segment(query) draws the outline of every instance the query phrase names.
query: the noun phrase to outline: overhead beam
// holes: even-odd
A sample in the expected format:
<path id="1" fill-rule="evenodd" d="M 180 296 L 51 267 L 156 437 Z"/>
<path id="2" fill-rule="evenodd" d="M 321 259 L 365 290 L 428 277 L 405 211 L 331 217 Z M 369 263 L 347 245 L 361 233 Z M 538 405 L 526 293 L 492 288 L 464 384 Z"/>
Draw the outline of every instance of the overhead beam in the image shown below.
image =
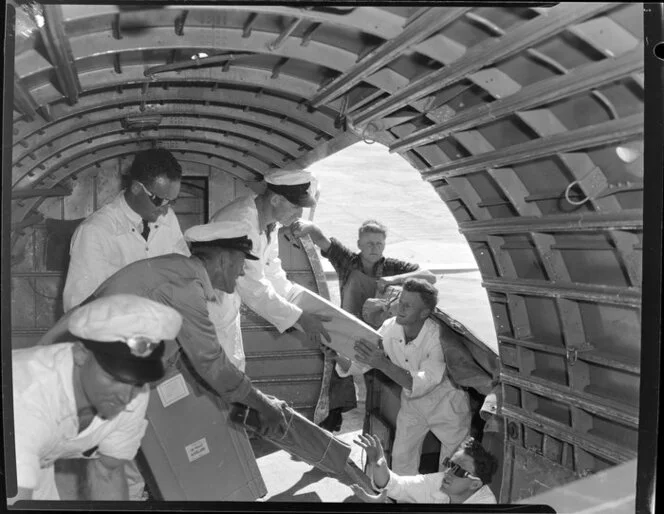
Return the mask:
<path id="1" fill-rule="evenodd" d="M 303 18 L 295 18 L 290 24 L 289 26 L 285 28 L 275 40 L 268 45 L 268 50 L 273 51 L 279 49 L 285 41 L 296 29 L 304 20 Z"/>
<path id="2" fill-rule="evenodd" d="M 574 72 L 530 85 L 509 96 L 462 111 L 448 121 L 414 132 L 390 147 L 390 152 L 401 152 L 442 139 L 454 132 L 465 130 L 511 115 L 515 112 L 530 109 L 590 90 L 627 77 L 643 69 L 643 46 L 639 45 L 636 49 L 613 59 L 607 59 L 575 69 Z"/>
<path id="3" fill-rule="evenodd" d="M 423 178 L 430 182 L 451 177 L 460 176 L 484 170 L 509 166 L 562 152 L 569 152 L 619 142 L 644 133 L 644 116 L 642 112 L 631 116 L 552 135 L 521 144 L 482 154 L 461 159 L 442 165 L 431 167 L 422 171 Z"/>
<path id="4" fill-rule="evenodd" d="M 12 199 L 20 199 L 38 197 L 63 197 L 71 195 L 72 190 L 62 186 L 57 186 L 52 188 L 34 188 L 22 190 L 12 190 Z"/>
<path id="5" fill-rule="evenodd" d="M 513 234 L 539 232 L 577 232 L 607 230 L 643 230 L 643 212 L 640 208 L 613 213 L 587 213 L 571 215 L 558 215 L 538 217 L 524 217 L 463 222 L 459 224 L 459 232 L 467 236 L 474 235 Z"/>
<path id="6" fill-rule="evenodd" d="M 14 86 L 14 105 L 17 110 L 32 121 L 36 119 L 39 114 L 40 107 L 39 106 L 32 96 L 29 91 L 24 88 L 19 78 L 15 73 Z M 41 112 L 42 116 L 46 115 L 43 110 Z M 49 118 L 45 121 L 51 121 Z"/>
<path id="7" fill-rule="evenodd" d="M 65 33 L 64 20 L 62 14 L 62 7 L 57 4 L 52 5 L 46 4 L 44 7 L 45 24 L 41 29 L 42 40 L 46 48 L 49 57 L 54 67 L 57 78 L 63 94 L 67 97 L 67 101 L 71 105 L 75 104 L 78 100 L 79 95 L 81 91 L 81 87 L 75 67 L 71 49 L 68 38 Z"/>
<path id="8" fill-rule="evenodd" d="M 522 24 L 498 39 L 491 38 L 471 48 L 461 57 L 442 69 L 429 74 L 411 83 L 383 101 L 371 106 L 354 116 L 352 120 L 355 125 L 363 124 L 401 108 L 422 97 L 447 86 L 478 70 L 517 53 L 555 35 L 564 30 L 572 24 L 580 22 L 615 6 L 611 3 L 562 3 L 542 14 L 533 20 Z"/>
<path id="9" fill-rule="evenodd" d="M 565 298 L 587 302 L 594 302 L 608 304 L 614 304 L 637 307 L 641 306 L 641 289 L 590 284 L 570 283 L 563 285 L 540 280 L 524 279 L 485 279 L 481 285 L 488 290 L 511 294 L 554 298 Z"/>
<path id="10" fill-rule="evenodd" d="M 404 50 L 422 41 L 458 19 L 472 8 L 466 7 L 452 8 L 445 10 L 441 13 L 437 9 L 429 8 L 427 13 L 423 13 L 405 27 L 401 34 L 392 39 L 385 42 L 370 52 L 360 61 L 319 91 L 309 102 L 314 107 L 318 107 L 335 99 L 343 94 L 367 77 L 374 73 L 402 54 Z"/>

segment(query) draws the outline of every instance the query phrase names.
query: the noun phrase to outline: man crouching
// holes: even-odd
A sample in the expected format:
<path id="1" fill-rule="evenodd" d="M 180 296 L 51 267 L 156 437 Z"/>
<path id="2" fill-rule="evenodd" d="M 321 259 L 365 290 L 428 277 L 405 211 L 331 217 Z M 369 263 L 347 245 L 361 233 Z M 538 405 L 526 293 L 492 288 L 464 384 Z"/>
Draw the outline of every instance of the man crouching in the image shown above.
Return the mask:
<path id="1" fill-rule="evenodd" d="M 124 464 L 134 458 L 147 427 L 145 416 L 149 395 L 149 383 L 160 380 L 165 375 L 162 360 L 165 340 L 174 339 L 180 330 L 182 321 L 181 315 L 173 309 L 148 299 L 132 295 L 112 295 L 94 301 L 74 311 L 68 321 L 68 329 L 77 341 L 16 350 L 12 351 L 14 429 L 18 494 L 9 503 L 22 499 L 60 500 L 55 480 L 55 460 L 87 458 L 87 495 L 89 500 L 128 500 L 127 482 L 124 473 Z"/>
<path id="2" fill-rule="evenodd" d="M 372 495 L 356 484 L 350 486 L 355 494 L 365 502 L 384 502 L 387 496 L 397 501 L 409 503 L 457 503 L 496 504 L 496 498 L 488 486 L 497 470 L 496 458 L 484 449 L 478 441 L 471 437 L 466 438 L 451 456 L 444 459 L 439 472 L 409 476 L 402 476 L 395 473 L 387 466 L 382 446 L 378 437 L 368 434 L 360 437 L 354 442 L 366 451 L 368 470 L 372 477 L 372 485 L 380 494 Z"/>

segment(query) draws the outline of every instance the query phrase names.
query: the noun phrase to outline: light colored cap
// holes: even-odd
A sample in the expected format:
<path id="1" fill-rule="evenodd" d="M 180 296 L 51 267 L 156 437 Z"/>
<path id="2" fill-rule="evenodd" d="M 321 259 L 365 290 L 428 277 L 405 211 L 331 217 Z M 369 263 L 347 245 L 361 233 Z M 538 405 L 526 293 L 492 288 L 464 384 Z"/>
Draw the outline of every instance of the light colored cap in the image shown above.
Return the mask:
<path id="1" fill-rule="evenodd" d="M 302 207 L 313 207 L 317 201 L 317 182 L 314 176 L 309 172 L 305 170 L 295 170 L 281 169 L 266 173 L 264 180 L 267 184 L 267 188 L 282 196 L 295 205 Z"/>
<path id="2" fill-rule="evenodd" d="M 185 231 L 184 235 L 186 242 L 207 242 L 222 239 L 227 239 L 240 238 L 249 234 L 251 229 L 249 223 L 245 221 L 215 221 L 205 224 L 193 226 Z"/>
<path id="3" fill-rule="evenodd" d="M 222 248 L 236 249 L 242 251 L 249 260 L 258 260 L 258 257 L 252 254 L 253 244 L 247 235 L 250 233 L 251 227 L 248 222 L 244 221 L 216 221 L 201 225 L 194 226 L 185 231 L 184 236 L 186 241 L 190 243 L 210 243 Z"/>
<path id="4" fill-rule="evenodd" d="M 102 342 L 114 342 L 121 341 L 127 343 L 131 340 L 144 339 L 154 342 L 174 339 L 180 331 L 183 317 L 174 309 L 170 307 L 143 297 L 127 294 L 118 294 L 97 299 L 76 309 L 72 314 L 68 323 L 69 330 L 74 336 L 93 341 Z"/>
<path id="5" fill-rule="evenodd" d="M 280 186 L 290 186 L 312 183 L 313 176 L 311 172 L 303 170 L 273 169 L 265 173 L 264 181 L 269 184 Z"/>

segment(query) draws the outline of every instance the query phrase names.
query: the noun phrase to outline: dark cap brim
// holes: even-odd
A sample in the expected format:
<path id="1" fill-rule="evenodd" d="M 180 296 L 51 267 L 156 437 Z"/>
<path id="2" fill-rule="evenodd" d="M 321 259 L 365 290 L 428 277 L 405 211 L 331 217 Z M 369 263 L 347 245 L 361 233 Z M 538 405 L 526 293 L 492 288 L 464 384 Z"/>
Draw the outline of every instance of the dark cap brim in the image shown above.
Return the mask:
<path id="1" fill-rule="evenodd" d="M 145 358 L 121 355 L 116 355 L 109 353 L 91 350 L 99 366 L 114 378 L 119 381 L 132 384 L 144 384 L 154 382 L 163 378 L 165 374 L 165 369 L 161 357 L 163 354 L 164 343 L 162 342 L 158 348 L 149 357 Z M 91 349 L 91 345 L 87 344 L 88 348 Z"/>
<path id="2" fill-rule="evenodd" d="M 313 207 L 316 203 L 315 199 L 308 191 L 305 195 L 298 197 L 295 201 L 291 198 L 287 198 L 290 202 L 298 206 L 305 208 Z"/>
<path id="3" fill-rule="evenodd" d="M 310 183 L 294 185 L 276 185 L 268 183 L 267 187 L 271 190 L 287 199 L 291 203 L 297 206 L 306 208 L 307 207 L 312 207 L 316 204 L 316 200 L 309 190 Z"/>
<path id="4" fill-rule="evenodd" d="M 259 260 L 259 257 L 252 254 L 247 251 L 243 251 L 244 254 L 246 259 L 251 260 Z"/>

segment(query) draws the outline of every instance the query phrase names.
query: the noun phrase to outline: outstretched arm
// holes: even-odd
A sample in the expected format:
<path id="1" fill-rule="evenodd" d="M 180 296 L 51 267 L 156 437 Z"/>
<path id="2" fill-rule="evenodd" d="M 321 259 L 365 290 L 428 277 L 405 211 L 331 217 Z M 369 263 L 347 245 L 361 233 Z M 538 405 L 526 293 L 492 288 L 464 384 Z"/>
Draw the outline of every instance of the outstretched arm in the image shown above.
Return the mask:
<path id="1" fill-rule="evenodd" d="M 370 434 L 365 435 L 358 435 L 358 440 L 353 441 L 366 452 L 367 458 L 367 463 L 372 470 L 372 479 L 374 486 L 380 489 L 384 488 L 390 480 L 389 468 L 385 459 L 384 452 L 380 440 L 377 436 Z"/>
<path id="2" fill-rule="evenodd" d="M 423 279 L 433 285 L 437 280 L 437 278 L 432 272 L 427 269 L 417 269 L 417 270 L 396 275 L 384 277 L 381 277 L 377 282 L 377 291 L 380 293 L 384 291 L 386 287 L 400 285 L 404 283 L 407 279 L 414 278 Z"/>
<path id="3" fill-rule="evenodd" d="M 409 371 L 394 364 L 385 353 L 383 349 L 368 341 L 364 340 L 358 340 L 354 347 L 356 353 L 355 357 L 358 362 L 380 370 L 404 388 L 410 391 L 413 387 L 413 377 Z"/>
<path id="4" fill-rule="evenodd" d="M 318 226 L 312 222 L 306 221 L 301 219 L 296 221 L 290 226 L 294 236 L 298 237 L 302 237 L 306 235 L 309 235 L 314 243 L 322 249 L 320 250 L 327 251 L 330 247 L 331 243 L 330 239 L 326 236 Z"/>

